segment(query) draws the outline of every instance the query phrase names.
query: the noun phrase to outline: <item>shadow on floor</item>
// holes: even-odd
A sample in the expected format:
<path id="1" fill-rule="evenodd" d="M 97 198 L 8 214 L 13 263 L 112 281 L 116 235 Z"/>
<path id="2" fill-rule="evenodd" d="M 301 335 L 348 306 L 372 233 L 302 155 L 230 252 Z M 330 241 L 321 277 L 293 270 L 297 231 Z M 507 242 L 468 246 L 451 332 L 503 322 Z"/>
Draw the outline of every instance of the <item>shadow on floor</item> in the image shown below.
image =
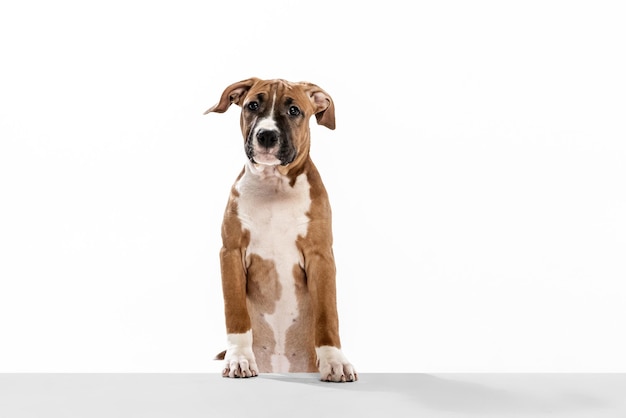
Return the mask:
<path id="1" fill-rule="evenodd" d="M 597 411 L 605 410 L 612 407 L 609 402 L 586 394 L 559 390 L 550 390 L 550 384 L 538 394 L 525 391 L 499 389 L 482 384 L 462 381 L 425 374 L 365 374 L 359 376 L 359 381 L 355 383 L 335 383 L 321 382 L 316 374 L 301 374 L 297 375 L 261 375 L 260 378 L 313 386 L 335 391 L 352 391 L 363 392 L 371 396 L 378 394 L 392 394 L 402 399 L 414 402 L 424 408 L 441 411 L 471 414 L 499 414 L 503 413 L 546 414 L 552 413 L 561 414 L 570 412 Z"/>

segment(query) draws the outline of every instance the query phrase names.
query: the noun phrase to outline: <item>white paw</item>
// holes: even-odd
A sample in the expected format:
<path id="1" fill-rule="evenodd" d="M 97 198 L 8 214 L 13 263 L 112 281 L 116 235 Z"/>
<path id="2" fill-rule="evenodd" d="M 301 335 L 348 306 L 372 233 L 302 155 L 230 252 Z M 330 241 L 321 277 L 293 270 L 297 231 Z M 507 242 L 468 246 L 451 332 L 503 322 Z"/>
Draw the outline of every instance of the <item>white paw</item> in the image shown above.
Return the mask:
<path id="1" fill-rule="evenodd" d="M 252 334 L 250 330 L 246 333 L 242 334 L 227 334 L 228 348 L 225 354 L 225 367 L 222 373 L 223 377 L 229 377 L 233 378 L 240 377 L 244 378 L 257 376 L 259 373 L 254 354 L 252 350 Z"/>
<path id="2" fill-rule="evenodd" d="M 321 347 L 316 347 L 317 363 L 321 376 L 321 381 L 346 382 L 350 382 L 358 380 L 357 374 L 353 367 L 344 355 L 340 349 L 330 346 L 323 346 Z"/>

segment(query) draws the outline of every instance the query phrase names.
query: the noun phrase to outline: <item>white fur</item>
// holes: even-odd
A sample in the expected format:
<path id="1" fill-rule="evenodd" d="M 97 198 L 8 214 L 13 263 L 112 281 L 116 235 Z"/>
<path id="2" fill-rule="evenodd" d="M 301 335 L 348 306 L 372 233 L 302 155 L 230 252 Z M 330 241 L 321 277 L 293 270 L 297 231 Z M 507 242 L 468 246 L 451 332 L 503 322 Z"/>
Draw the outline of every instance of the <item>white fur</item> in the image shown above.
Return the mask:
<path id="1" fill-rule="evenodd" d="M 248 377 L 255 376 L 259 373 L 255 358 L 252 349 L 252 331 L 250 330 L 245 333 L 235 334 L 227 334 L 227 349 L 225 357 L 226 368 L 228 371 L 228 377 Z"/>
<path id="2" fill-rule="evenodd" d="M 271 116 L 264 118 L 257 121 L 254 127 L 254 133 L 256 138 L 256 134 L 260 129 L 269 130 L 278 130 L 276 122 L 272 116 Z"/>
<path id="3" fill-rule="evenodd" d="M 244 174 L 236 186 L 240 193 L 238 204 L 238 214 L 244 228 L 250 231 L 250 241 L 246 255 L 246 262 L 249 267 L 251 254 L 255 254 L 274 263 L 282 291 L 274 313 L 265 315 L 265 319 L 273 331 L 276 343 L 275 351 L 272 355 L 272 367 L 274 372 L 289 372 L 289 361 L 285 353 L 286 333 L 295 318 L 299 316 L 293 273 L 294 264 L 303 266 L 304 260 L 296 245 L 298 235 L 305 236 L 309 219 L 306 214 L 310 207 L 309 184 L 305 174 L 300 174 L 292 188 L 288 178 L 282 176 L 275 167 L 247 163 Z"/>
<path id="4" fill-rule="evenodd" d="M 341 350 L 339 348 L 330 346 L 323 346 L 315 348 L 318 361 L 318 365 L 322 380 L 337 381 L 352 381 L 357 380 L 357 375 L 355 370 Z"/>

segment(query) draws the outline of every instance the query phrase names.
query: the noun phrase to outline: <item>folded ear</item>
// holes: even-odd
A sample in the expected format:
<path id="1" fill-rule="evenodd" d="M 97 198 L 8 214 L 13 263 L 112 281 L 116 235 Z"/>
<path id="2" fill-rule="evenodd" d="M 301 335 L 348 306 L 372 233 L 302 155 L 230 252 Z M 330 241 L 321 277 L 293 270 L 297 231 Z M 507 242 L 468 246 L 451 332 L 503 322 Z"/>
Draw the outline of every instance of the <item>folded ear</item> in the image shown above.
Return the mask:
<path id="1" fill-rule="evenodd" d="M 218 103 L 203 113 L 206 115 L 211 112 L 223 113 L 229 108 L 231 104 L 236 104 L 241 106 L 241 104 L 248 91 L 259 79 L 257 78 L 252 78 L 240 81 L 229 86 L 224 90 Z"/>
<path id="2" fill-rule="evenodd" d="M 306 87 L 311 101 L 315 107 L 315 115 L 318 124 L 325 126 L 331 130 L 335 129 L 335 112 L 333 100 L 328 93 L 316 85 L 309 83 L 303 83 Z"/>

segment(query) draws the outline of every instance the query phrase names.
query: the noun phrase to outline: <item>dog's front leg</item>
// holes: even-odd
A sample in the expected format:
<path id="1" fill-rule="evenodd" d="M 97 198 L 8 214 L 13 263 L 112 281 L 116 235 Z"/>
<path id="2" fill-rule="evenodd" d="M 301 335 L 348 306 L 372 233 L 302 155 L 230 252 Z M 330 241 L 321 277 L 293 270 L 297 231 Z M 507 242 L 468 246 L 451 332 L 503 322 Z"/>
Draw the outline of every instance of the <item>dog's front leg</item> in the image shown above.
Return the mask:
<path id="1" fill-rule="evenodd" d="M 313 304 L 315 315 L 315 349 L 317 357 L 317 365 L 321 375 L 321 379 L 325 381 L 344 382 L 357 380 L 357 374 L 353 367 L 341 350 L 338 323 L 338 316 L 336 302 L 336 273 L 332 249 L 325 252 L 314 252 L 308 256 L 306 265 L 307 281 Z"/>
<path id="2" fill-rule="evenodd" d="M 234 249 L 223 248 L 220 253 L 220 257 L 222 276 L 222 284 L 227 334 L 227 349 L 225 355 L 225 367 L 222 373 L 224 377 L 254 377 L 259 373 L 252 347 L 252 330 L 246 302 L 246 278 L 240 248 Z"/>

